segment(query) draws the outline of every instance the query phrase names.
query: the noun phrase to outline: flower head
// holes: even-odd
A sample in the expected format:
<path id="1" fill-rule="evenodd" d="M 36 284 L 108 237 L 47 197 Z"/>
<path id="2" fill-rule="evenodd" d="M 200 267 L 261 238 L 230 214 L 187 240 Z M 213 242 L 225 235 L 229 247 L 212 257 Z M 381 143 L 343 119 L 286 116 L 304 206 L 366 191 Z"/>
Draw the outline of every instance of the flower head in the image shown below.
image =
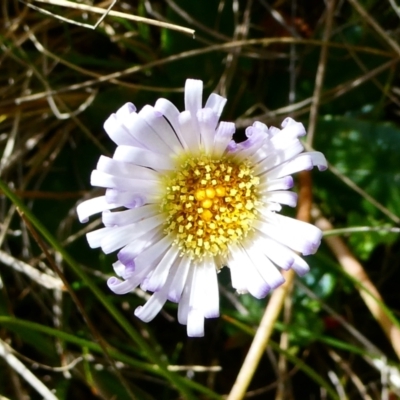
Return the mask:
<path id="1" fill-rule="evenodd" d="M 100 212 L 105 227 L 89 233 L 86 238 L 92 248 L 101 247 L 106 254 L 118 250 L 118 260 L 113 267 L 119 278 L 113 277 L 108 280 L 108 287 L 117 294 L 125 294 L 138 287 L 153 292 L 146 304 L 135 309 L 135 315 L 146 322 L 152 320 L 168 300 L 178 303 L 178 321 L 187 326 L 188 336 L 204 336 L 204 319 L 219 317 L 219 301 L 217 273 L 224 265 L 230 267 L 232 286 L 240 293 L 250 292 L 255 297 L 262 298 L 285 281 L 277 267 L 287 270 L 291 268 L 301 275 L 308 271 L 308 265 L 296 252 L 306 255 L 314 253 L 320 244 L 321 234 L 319 229 L 309 224 L 277 214 L 283 204 L 294 207 L 297 202 L 296 193 L 287 190 L 293 187 L 292 173 L 318 166 L 322 171 L 328 164 L 320 152 L 305 152 L 299 138 L 306 133 L 302 124 L 288 118 L 282 124 L 282 130 L 257 122 L 246 130 L 247 141 L 236 143 L 231 139 L 236 127 L 231 123 L 218 121 L 227 99 L 212 93 L 203 108 L 202 103 L 203 82 L 187 79 L 185 89 L 185 111 L 181 112 L 168 100 L 159 98 L 154 107 L 147 105 L 138 114 L 132 103 L 126 104 L 105 121 L 104 128 L 117 147 L 112 158 L 102 156 L 91 176 L 91 185 L 106 188 L 105 195 L 85 201 L 78 206 L 78 216 L 83 223 L 93 214 Z"/>

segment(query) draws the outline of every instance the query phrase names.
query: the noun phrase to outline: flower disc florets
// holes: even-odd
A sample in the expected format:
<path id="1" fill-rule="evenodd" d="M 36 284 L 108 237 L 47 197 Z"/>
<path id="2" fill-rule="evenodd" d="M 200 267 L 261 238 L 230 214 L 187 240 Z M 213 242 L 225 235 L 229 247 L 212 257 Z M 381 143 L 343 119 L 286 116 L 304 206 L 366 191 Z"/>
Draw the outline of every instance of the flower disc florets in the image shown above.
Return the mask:
<path id="1" fill-rule="evenodd" d="M 176 236 L 175 242 L 180 248 L 182 255 L 186 255 L 193 259 L 201 259 L 205 256 L 222 256 L 227 254 L 228 245 L 244 239 L 252 229 L 252 223 L 257 215 L 256 207 L 259 202 L 257 198 L 257 187 L 260 179 L 254 175 L 249 163 L 245 162 L 240 163 L 226 157 L 215 159 L 205 155 L 193 157 L 186 157 L 179 169 L 170 175 L 167 180 L 166 191 L 161 207 L 168 215 L 165 225 L 165 232 Z"/>

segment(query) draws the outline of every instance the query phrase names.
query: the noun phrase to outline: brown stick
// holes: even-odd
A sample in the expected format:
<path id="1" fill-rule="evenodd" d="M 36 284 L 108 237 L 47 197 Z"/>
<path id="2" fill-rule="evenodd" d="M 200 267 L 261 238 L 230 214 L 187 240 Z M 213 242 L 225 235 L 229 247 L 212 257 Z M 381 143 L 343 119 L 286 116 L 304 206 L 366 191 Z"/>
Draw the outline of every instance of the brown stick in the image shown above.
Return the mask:
<path id="1" fill-rule="evenodd" d="M 373 316 L 377 321 L 383 330 L 385 334 L 391 343 L 396 355 L 400 358 L 400 330 L 389 318 L 382 305 L 384 302 L 382 297 L 377 289 L 371 281 L 364 269 L 362 265 L 358 262 L 345 243 L 340 237 L 334 236 L 328 236 L 323 239 L 334 254 L 344 270 L 348 274 L 357 282 L 357 288 L 363 300 Z M 319 215 L 314 224 L 323 231 L 328 231 L 333 229 L 332 224 L 324 217 Z"/>

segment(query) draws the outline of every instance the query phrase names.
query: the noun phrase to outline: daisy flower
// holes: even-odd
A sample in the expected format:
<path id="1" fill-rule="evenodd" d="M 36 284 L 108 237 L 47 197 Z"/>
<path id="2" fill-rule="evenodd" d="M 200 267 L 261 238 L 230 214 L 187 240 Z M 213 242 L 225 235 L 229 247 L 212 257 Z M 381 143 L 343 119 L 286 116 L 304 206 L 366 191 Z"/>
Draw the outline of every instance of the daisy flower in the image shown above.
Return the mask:
<path id="1" fill-rule="evenodd" d="M 203 81 L 188 79 L 186 83 L 184 95 L 185 111 L 181 112 L 168 100 L 161 98 L 152 106 L 147 105 L 138 112 L 133 104 L 127 103 L 108 118 L 104 125 L 105 131 L 118 146 L 112 158 L 102 156 L 91 176 L 91 185 L 106 188 L 105 195 L 85 201 L 77 207 L 80 222 L 86 222 L 91 215 L 101 212 L 104 227 L 86 235 L 91 248 L 100 247 L 107 254 L 118 250 L 118 260 L 113 266 L 117 276 L 108 280 L 108 287 L 117 294 L 125 294 L 138 287 L 154 293 L 144 305 L 135 309 L 135 316 L 146 322 L 152 320 L 159 312 L 167 300 L 178 303 L 178 321 L 187 326 L 188 336 L 204 336 L 204 318 L 219 317 L 219 297 L 217 273 L 224 266 L 229 267 L 233 286 L 239 293 L 250 293 L 257 298 L 262 298 L 285 281 L 278 269 L 292 269 L 302 276 L 310 267 L 297 253 L 313 254 L 320 244 L 321 231 L 314 226 L 279 214 L 282 204 L 294 207 L 297 201 L 297 194 L 289 190 L 293 185 L 291 174 L 318 166 L 321 171 L 328 166 L 324 157 L 320 152 L 306 152 L 298 138 L 306 134 L 304 126 L 290 118 L 284 119 L 281 130 L 257 122 L 246 130 L 247 141 L 236 143 L 231 139 L 236 127 L 232 122 L 218 122 L 227 99 L 211 93 L 203 108 L 202 103 Z"/>

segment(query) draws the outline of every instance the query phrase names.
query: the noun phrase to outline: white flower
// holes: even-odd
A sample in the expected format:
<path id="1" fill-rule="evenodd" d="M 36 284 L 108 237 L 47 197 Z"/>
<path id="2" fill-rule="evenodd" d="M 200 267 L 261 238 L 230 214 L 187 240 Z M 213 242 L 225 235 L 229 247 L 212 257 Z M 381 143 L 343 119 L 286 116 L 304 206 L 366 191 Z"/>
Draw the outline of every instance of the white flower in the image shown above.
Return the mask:
<path id="1" fill-rule="evenodd" d="M 90 216 L 101 211 L 104 227 L 88 234 L 87 239 L 92 248 L 101 247 L 106 254 L 119 250 L 114 270 L 121 279 L 113 277 L 108 280 L 108 287 L 117 294 L 125 294 L 139 286 L 154 293 L 146 304 L 135 309 L 135 315 L 146 322 L 152 320 L 168 300 L 178 303 L 178 319 L 181 324 L 186 324 L 188 336 L 204 336 L 204 319 L 219 317 L 219 299 L 217 273 L 224 265 L 230 268 L 233 287 L 240 293 L 250 292 L 255 297 L 262 298 L 285 281 L 277 267 L 287 270 L 293 268 L 300 276 L 308 271 L 308 265 L 296 252 L 306 255 L 314 253 L 320 244 L 321 231 L 312 225 L 277 214 L 283 204 L 295 207 L 297 200 L 296 193 L 287 190 L 294 186 L 290 174 L 317 166 L 322 170 L 328 165 L 320 152 L 302 153 L 304 149 L 298 138 L 306 133 L 302 124 L 288 118 L 282 124 L 282 130 L 257 122 L 246 130 L 247 141 L 237 144 L 231 140 L 236 127 L 230 122 L 218 122 L 227 99 L 212 93 L 203 108 L 202 103 L 203 82 L 187 79 L 185 89 L 185 111 L 181 112 L 168 100 L 159 98 L 154 107 L 147 105 L 139 113 L 130 102 L 110 116 L 103 127 L 118 147 L 112 158 L 102 156 L 91 176 L 91 185 L 106 188 L 105 195 L 80 203 L 77 212 L 82 223 Z"/>

